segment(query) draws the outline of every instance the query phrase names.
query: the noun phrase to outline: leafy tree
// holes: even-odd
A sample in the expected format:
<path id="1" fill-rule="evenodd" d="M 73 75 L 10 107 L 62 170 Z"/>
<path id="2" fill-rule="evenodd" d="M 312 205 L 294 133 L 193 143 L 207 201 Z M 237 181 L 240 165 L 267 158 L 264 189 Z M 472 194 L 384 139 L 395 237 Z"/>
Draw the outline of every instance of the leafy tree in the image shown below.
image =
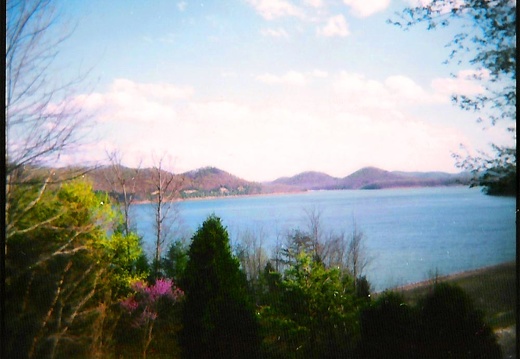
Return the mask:
<path id="1" fill-rule="evenodd" d="M 181 286 L 186 294 L 183 312 L 183 329 L 181 335 L 181 342 L 185 358 L 253 358 L 259 356 L 259 344 L 258 327 L 256 319 L 248 293 L 245 275 L 239 270 L 239 262 L 231 253 L 228 234 L 220 219 L 213 215 L 208 218 L 193 236 L 188 254 L 189 258 Z"/>
<path id="2" fill-rule="evenodd" d="M 296 261 L 285 273 L 283 279 L 277 285 L 279 289 L 279 299 L 262 308 L 260 315 L 264 336 L 264 351 L 267 357 L 284 358 L 343 358 L 352 355 L 358 334 L 358 321 L 357 316 L 360 303 L 355 296 L 351 277 L 342 278 L 339 269 L 325 269 L 322 264 L 311 259 L 309 254 L 302 252 L 297 257 Z"/>
<path id="3" fill-rule="evenodd" d="M 282 275 L 278 272 L 277 272 L 269 260 L 265 266 L 263 271 L 260 276 L 259 285 L 260 289 L 257 293 L 257 305 L 267 305 L 274 306 L 278 305 L 281 296 L 282 286 Z"/>
<path id="4" fill-rule="evenodd" d="M 433 292 L 426 296 L 418 306 L 421 313 L 422 337 L 422 355 L 432 358 L 460 357 L 471 358 L 501 358 L 501 352 L 492 329 L 484 323 L 482 313 L 476 310 L 469 296 L 459 287 L 444 283 L 440 283 L 434 286 Z"/>
<path id="5" fill-rule="evenodd" d="M 162 260 L 162 268 L 166 277 L 172 279 L 176 282 L 181 282 L 184 274 L 189 257 L 188 256 L 188 247 L 182 240 L 177 240 L 170 245 L 165 255 Z"/>
<path id="6" fill-rule="evenodd" d="M 101 304 L 111 300 L 107 297 L 109 269 L 103 264 L 104 254 L 101 250 L 113 213 L 108 205 L 104 205 L 103 198 L 94 195 L 90 187 L 82 183 L 69 183 L 54 191 L 41 192 L 39 185 L 27 186 L 12 195 L 20 200 L 14 203 L 9 214 L 17 216 L 18 220 L 6 242 L 6 323 L 10 335 L 7 344 L 7 356 L 37 357 L 44 356 L 53 357 L 63 355 L 69 350 L 88 350 L 89 346 L 96 346 L 95 339 L 88 329 L 95 325 Z M 28 207 L 27 202 L 35 203 Z M 20 209 L 24 214 L 16 213 Z"/>
<path id="7" fill-rule="evenodd" d="M 357 356 L 364 358 L 421 358 L 418 354 L 418 332 L 420 332 L 418 314 L 416 309 L 406 304 L 404 298 L 399 294 L 392 292 L 385 292 L 373 304 L 362 311 L 361 318 L 361 342 L 357 350 Z"/>
<path id="8" fill-rule="evenodd" d="M 140 243 L 140 239 L 136 233 L 131 232 L 127 235 L 120 231 L 115 231 L 110 237 L 106 237 L 101 243 L 104 251 L 111 265 L 112 277 L 112 285 L 116 294 L 115 298 L 121 294 L 126 295 L 128 290 L 133 283 L 137 281 L 142 280 L 147 277 L 148 273 L 146 266 L 140 265 L 140 262 L 145 255 Z"/>
<path id="9" fill-rule="evenodd" d="M 357 352 L 359 356 L 365 358 L 501 358 L 501 352 L 491 328 L 484 323 L 482 313 L 474 309 L 473 304 L 467 294 L 459 287 L 443 283 L 433 285 L 432 291 L 418 301 L 417 305 L 413 306 L 407 304 L 402 296 L 391 292 L 385 293 L 374 303 L 363 311 L 361 317 L 361 328 L 362 340 Z"/>
<path id="10" fill-rule="evenodd" d="M 363 298 L 367 300 L 370 300 L 370 296 L 371 288 L 370 284 L 367 279 L 366 276 L 360 276 L 362 277 L 358 277 L 355 281 L 356 285 L 355 286 L 355 291 L 358 298 Z"/>
<path id="11" fill-rule="evenodd" d="M 18 187 L 12 194 L 14 200 L 8 214 L 16 217 L 17 221 L 8 220 L 12 225 L 5 249 L 6 283 L 6 317 L 7 330 L 11 334 L 6 342 L 6 357 L 67 357 L 88 354 L 94 356 L 108 353 L 113 339 L 112 335 L 119 316 L 116 304 L 119 297 L 128 293 L 130 282 L 147 275 L 138 269 L 137 263 L 142 251 L 136 236 L 125 236 L 117 231 L 119 216 L 111 207 L 107 197 L 93 192 L 90 184 L 74 181 L 42 192 L 39 182 Z"/>
<path id="12" fill-rule="evenodd" d="M 480 115 L 478 122 L 489 122 L 492 126 L 502 121 L 508 121 L 507 129 L 516 141 L 516 1 L 504 0 L 491 1 L 483 0 L 464 0 L 460 1 L 444 0 L 433 0 L 426 3 L 421 2 L 419 6 L 404 9 L 398 21 L 388 21 L 406 29 L 421 23 L 426 23 L 429 29 L 450 26 L 460 26 L 461 31 L 454 36 L 448 46 L 451 50 L 448 60 L 457 60 L 459 66 L 469 56 L 468 63 L 476 69 L 473 80 L 481 82 L 486 91 L 473 96 L 454 94 L 452 100 L 464 110 L 478 111 Z M 472 172 L 475 177 L 474 185 L 486 186 L 488 194 L 516 194 L 516 152 L 515 147 L 492 145 L 492 155 L 481 151 L 478 156 L 466 156 L 455 155 L 458 166 Z"/>

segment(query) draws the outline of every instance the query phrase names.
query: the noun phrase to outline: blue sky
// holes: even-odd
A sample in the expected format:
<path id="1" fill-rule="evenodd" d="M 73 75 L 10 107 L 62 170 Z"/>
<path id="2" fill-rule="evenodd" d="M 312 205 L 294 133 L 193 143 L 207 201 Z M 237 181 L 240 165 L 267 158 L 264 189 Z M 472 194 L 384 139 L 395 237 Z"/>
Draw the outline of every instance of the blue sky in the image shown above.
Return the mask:
<path id="1" fill-rule="evenodd" d="M 82 150 L 62 157 L 64 163 L 104 162 L 106 151 L 119 150 L 127 166 L 152 166 L 154 159 L 165 155 L 168 169 L 178 173 L 206 166 L 215 166 L 248 180 L 264 181 L 309 170 L 322 171 L 334 176 L 343 177 L 364 166 L 375 166 L 389 170 L 457 172 L 451 154 L 458 151 L 461 142 L 471 150 L 484 148 L 489 142 L 506 143 L 510 140 L 501 128 L 483 128 L 475 122 L 476 114 L 462 112 L 449 102 L 453 92 L 474 94 L 482 90 L 479 85 L 465 78 L 473 72 L 469 66 L 442 65 L 449 52 L 444 46 L 457 31 L 456 27 L 427 32 L 422 26 L 405 32 L 385 22 L 411 2 L 402 0 L 268 0 L 182 1 L 162 0 L 62 1 L 64 17 L 77 24 L 73 33 L 60 51 L 54 76 L 66 78 L 90 68 L 85 82 L 70 99 L 92 113 L 95 126 Z"/>

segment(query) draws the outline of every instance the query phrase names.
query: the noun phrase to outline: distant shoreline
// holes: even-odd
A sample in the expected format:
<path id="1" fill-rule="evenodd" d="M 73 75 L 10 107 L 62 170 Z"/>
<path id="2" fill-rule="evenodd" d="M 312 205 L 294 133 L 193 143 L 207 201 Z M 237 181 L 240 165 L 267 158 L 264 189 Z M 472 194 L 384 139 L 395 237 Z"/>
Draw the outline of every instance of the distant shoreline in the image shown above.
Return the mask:
<path id="1" fill-rule="evenodd" d="M 179 198 L 169 202 L 175 203 L 180 202 L 202 201 L 205 200 L 226 199 L 247 198 L 257 197 L 276 196 L 280 196 L 298 194 L 307 193 L 312 191 L 307 191 L 301 190 L 303 191 L 285 192 L 253 194 L 237 195 L 217 196 L 193 197 L 191 198 Z M 156 202 L 151 201 L 147 200 L 145 201 L 136 201 L 132 204 L 152 204 Z"/>
<path id="2" fill-rule="evenodd" d="M 220 199 L 252 198 L 253 197 L 280 196 L 299 194 L 317 192 L 340 191 L 364 191 L 368 192 L 377 191 L 401 189 L 436 188 L 442 188 L 465 187 L 469 188 L 469 186 L 463 184 L 457 185 L 429 186 L 415 186 L 393 187 L 384 188 L 376 189 L 330 189 L 308 190 L 289 191 L 268 193 L 251 194 L 237 195 L 215 196 L 196 197 L 184 198 L 180 198 L 170 201 L 174 203 L 178 202 L 191 201 L 196 201 Z M 133 204 L 151 204 L 155 202 L 146 200 L 142 200 L 133 202 Z"/>

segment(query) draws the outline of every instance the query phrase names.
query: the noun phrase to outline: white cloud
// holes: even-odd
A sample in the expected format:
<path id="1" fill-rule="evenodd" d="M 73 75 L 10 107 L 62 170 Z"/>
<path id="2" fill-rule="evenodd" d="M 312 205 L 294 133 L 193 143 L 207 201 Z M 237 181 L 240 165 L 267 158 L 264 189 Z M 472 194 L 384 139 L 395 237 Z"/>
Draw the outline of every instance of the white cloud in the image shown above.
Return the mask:
<path id="1" fill-rule="evenodd" d="M 338 15 L 331 17 L 327 20 L 327 24 L 317 30 L 318 35 L 329 37 L 338 36 L 343 37 L 347 36 L 351 33 L 348 28 L 348 25 L 343 15 Z"/>
<path id="2" fill-rule="evenodd" d="M 354 15 L 361 17 L 367 17 L 375 13 L 385 10 L 390 4 L 390 0 L 343 0 L 344 3 L 352 9 Z"/>
<path id="3" fill-rule="evenodd" d="M 446 14 L 452 11 L 452 9 L 457 9 L 467 5 L 465 0 L 435 1 L 429 0 L 407 0 L 408 4 L 413 7 L 422 7 L 431 6 L 431 10 L 434 12 L 437 12 L 441 14 Z"/>
<path id="4" fill-rule="evenodd" d="M 96 155 L 103 159 L 105 149 L 118 149 L 123 153 L 128 165 L 136 165 L 142 158 L 144 167 L 151 165 L 151 154 L 168 152 L 175 159 L 173 171 L 182 172 L 209 165 L 218 167 L 249 180 L 271 180 L 283 175 L 292 175 L 307 170 L 323 171 L 335 176 L 344 176 L 366 165 L 371 165 L 390 170 L 454 170 L 450 151 L 456 151 L 460 142 L 470 143 L 459 131 L 451 127 L 431 124 L 406 114 L 407 105 L 432 101 L 433 96 L 407 77 L 400 75 L 391 76 L 380 82 L 356 73 L 344 72 L 329 74 L 319 69 L 307 72 L 290 71 L 280 76 L 269 74 L 261 76 L 257 79 L 275 84 L 307 85 L 302 102 L 295 106 L 290 104 L 302 91 L 283 91 L 278 98 L 256 98 L 252 100 L 222 99 L 215 97 L 204 100 L 195 97 L 193 89 L 167 84 L 140 83 L 120 78 L 105 92 L 76 98 L 90 109 L 105 109 L 97 117 L 99 125 L 96 129 L 102 141 L 87 151 L 89 157 Z M 325 83 L 332 92 L 317 91 L 312 87 L 314 77 Z"/>
<path id="5" fill-rule="evenodd" d="M 266 28 L 268 29 L 262 29 L 261 32 L 262 35 L 267 37 L 282 38 L 287 39 L 290 37 L 288 33 L 285 29 L 281 28 L 275 28 L 277 29 L 270 28 Z"/>
<path id="6" fill-rule="evenodd" d="M 307 82 L 306 76 L 302 73 L 294 71 L 290 71 L 285 74 L 280 76 L 267 73 L 256 77 L 256 80 L 268 84 L 294 85 L 301 86 L 305 85 Z"/>
<path id="7" fill-rule="evenodd" d="M 148 97 L 156 100 L 165 101 L 182 99 L 186 99 L 192 96 L 194 91 L 191 87 L 179 87 L 165 83 L 139 83 L 125 79 L 116 79 L 113 83 L 111 92 L 124 95 Z"/>
<path id="8" fill-rule="evenodd" d="M 432 101 L 433 99 L 432 95 L 426 93 L 426 91 L 409 78 L 405 76 L 399 75 L 395 75 L 387 78 L 384 83 L 389 92 L 393 97 L 405 102 L 412 103 L 427 103 Z"/>
<path id="9" fill-rule="evenodd" d="M 485 78 L 489 77 L 489 72 L 485 71 L 465 70 L 460 70 L 456 77 L 444 78 L 439 78 L 432 80 L 431 86 L 438 94 L 447 98 L 454 94 L 465 95 L 475 95 L 484 92 L 484 87 L 478 82 L 477 78 Z"/>
<path id="10" fill-rule="evenodd" d="M 255 9 L 259 14 L 267 20 L 272 20 L 276 18 L 287 16 L 291 16 L 295 17 L 304 18 L 304 14 L 302 10 L 298 7 L 287 1 L 281 0 L 247 0 Z"/>
<path id="11" fill-rule="evenodd" d="M 333 87 L 337 95 L 343 98 L 350 106 L 355 107 L 385 108 L 390 109 L 408 105 L 428 104 L 438 102 L 442 102 L 445 100 L 440 98 L 434 93 L 429 93 L 417 84 L 411 79 L 402 75 L 395 75 L 387 77 L 383 82 L 367 78 L 361 74 L 342 71 L 336 78 Z"/>
<path id="12" fill-rule="evenodd" d="M 333 87 L 337 94 L 341 97 L 345 98 L 345 101 L 357 107 L 370 106 L 385 107 L 389 106 L 389 94 L 384 85 L 380 82 L 373 80 L 366 79 L 364 75 L 356 73 L 350 73 L 342 70 L 334 82 Z"/>
<path id="13" fill-rule="evenodd" d="M 104 93 L 95 93 L 88 95 L 81 95 L 72 100 L 75 105 L 80 106 L 87 111 L 95 114 L 99 123 L 132 123 L 134 124 L 143 123 L 157 124 L 167 122 L 177 117 L 177 112 L 174 105 L 190 98 L 194 92 L 191 87 L 180 87 L 165 83 L 139 83 L 126 79 L 115 79 L 109 90 Z"/>

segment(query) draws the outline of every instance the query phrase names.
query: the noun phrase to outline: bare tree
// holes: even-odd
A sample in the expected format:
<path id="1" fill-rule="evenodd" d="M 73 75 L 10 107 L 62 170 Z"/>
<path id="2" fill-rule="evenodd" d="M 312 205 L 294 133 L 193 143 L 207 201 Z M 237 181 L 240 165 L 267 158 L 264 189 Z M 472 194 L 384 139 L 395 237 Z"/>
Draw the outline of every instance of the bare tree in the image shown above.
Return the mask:
<path id="1" fill-rule="evenodd" d="M 355 288 L 357 279 L 358 279 L 362 276 L 365 269 L 370 263 L 372 259 L 368 254 L 364 242 L 364 236 L 363 232 L 359 230 L 356 223 L 354 221 L 352 231 L 348 246 L 348 267 L 350 271 L 354 278 L 354 288 Z"/>
<path id="2" fill-rule="evenodd" d="M 278 272 L 282 272 L 284 268 L 284 261 L 282 257 L 282 253 L 283 247 L 281 237 L 282 239 L 282 235 L 278 232 L 277 234 L 274 246 L 271 252 L 271 261 L 274 262 L 274 269 Z"/>
<path id="3" fill-rule="evenodd" d="M 250 282 L 254 284 L 259 278 L 264 268 L 268 261 L 268 257 L 264 247 L 265 232 L 261 229 L 257 229 L 256 231 L 248 229 L 244 232 L 237 235 L 238 241 L 236 252 L 242 268 Z"/>
<path id="4" fill-rule="evenodd" d="M 155 230 L 154 251 L 153 264 L 154 276 L 158 277 L 160 273 L 160 267 L 163 250 L 171 238 L 174 225 L 179 223 L 179 218 L 178 207 L 175 201 L 179 196 L 179 192 L 182 181 L 173 174 L 164 170 L 163 166 L 164 156 L 156 160 L 156 164 L 153 168 L 153 173 L 151 183 L 155 190 L 152 194 L 153 208 L 155 216 L 154 226 Z"/>
<path id="5" fill-rule="evenodd" d="M 141 173 L 141 165 L 139 164 L 136 168 L 126 171 L 122 164 L 122 154 L 118 151 L 114 151 L 109 153 L 107 151 L 107 156 L 110 162 L 110 172 L 105 173 L 105 180 L 109 185 L 114 198 L 117 204 L 121 209 L 124 217 L 123 220 L 123 233 L 128 236 L 132 228 L 131 227 L 130 209 L 135 200 L 136 194 L 136 185 Z"/>
<path id="6" fill-rule="evenodd" d="M 322 242 L 322 226 L 321 221 L 322 211 L 315 207 L 304 209 L 306 217 L 308 229 L 308 233 L 309 233 L 312 240 L 313 252 L 314 258 L 321 258 L 320 254 L 321 250 Z"/>
<path id="7" fill-rule="evenodd" d="M 335 268 L 339 269 L 342 273 L 349 272 L 348 267 L 348 239 L 344 232 L 336 233 L 331 231 L 328 235 L 324 241 L 322 246 L 320 250 L 320 256 L 325 267 L 330 268 Z"/>
<path id="8" fill-rule="evenodd" d="M 66 175 L 58 175 L 52 170 L 43 170 L 36 165 L 53 163 L 63 153 L 79 143 L 78 139 L 87 122 L 80 114 L 80 108 L 66 99 L 74 90 L 75 85 L 82 81 L 83 77 L 58 82 L 58 77 L 53 75 L 51 69 L 59 53 L 60 47 L 72 32 L 60 27 L 60 16 L 52 0 L 7 0 L 6 5 L 6 57 L 5 108 L 6 130 L 6 166 L 5 170 L 6 190 L 6 240 L 18 231 L 18 224 L 42 198 L 44 192 L 55 183 L 79 175 L 74 171 Z M 32 186 L 36 183 L 41 186 L 38 196 L 27 203 L 26 208 L 20 208 L 20 204 L 16 203 L 16 210 L 13 210 L 13 192 L 22 186 Z M 49 224 L 58 217 L 49 220 L 45 224 Z M 36 229 L 39 224 L 35 224 L 31 229 Z"/>
<path id="9" fill-rule="evenodd" d="M 74 91 L 74 86 L 84 79 L 80 75 L 76 79 L 59 82 L 57 76 L 52 76 L 51 68 L 59 53 L 60 46 L 72 32 L 70 30 L 60 37 L 56 28 L 58 24 L 58 13 L 52 0 L 15 1 L 8 0 L 6 4 L 6 107 L 5 111 L 6 117 L 7 137 L 6 150 L 7 175 L 21 166 L 45 163 L 59 158 L 60 153 L 68 149 L 77 142 L 79 132 L 85 122 L 79 116 L 80 109 L 65 99 Z"/>

